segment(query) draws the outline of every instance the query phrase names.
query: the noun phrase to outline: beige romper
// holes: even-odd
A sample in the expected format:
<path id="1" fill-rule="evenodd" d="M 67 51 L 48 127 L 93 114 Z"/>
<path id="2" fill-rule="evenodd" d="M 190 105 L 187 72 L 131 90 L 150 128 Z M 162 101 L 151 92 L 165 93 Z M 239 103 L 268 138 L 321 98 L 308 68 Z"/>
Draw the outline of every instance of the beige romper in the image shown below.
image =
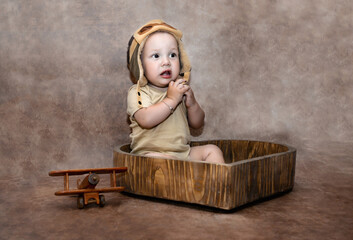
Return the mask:
<path id="1" fill-rule="evenodd" d="M 169 155 L 179 159 L 188 159 L 190 148 L 189 144 L 191 136 L 187 119 L 187 110 L 184 102 L 181 102 L 170 116 L 163 122 L 151 129 L 147 129 L 141 128 L 133 117 L 135 112 L 139 110 L 136 91 L 136 84 L 129 89 L 127 101 L 127 112 L 129 115 L 131 123 L 130 126 L 132 131 L 130 135 L 131 141 L 131 153 L 136 154 L 144 154 L 156 152 Z M 140 88 L 142 104 L 143 107 L 148 107 L 161 101 L 165 98 L 167 93 L 155 88 L 146 85 Z"/>

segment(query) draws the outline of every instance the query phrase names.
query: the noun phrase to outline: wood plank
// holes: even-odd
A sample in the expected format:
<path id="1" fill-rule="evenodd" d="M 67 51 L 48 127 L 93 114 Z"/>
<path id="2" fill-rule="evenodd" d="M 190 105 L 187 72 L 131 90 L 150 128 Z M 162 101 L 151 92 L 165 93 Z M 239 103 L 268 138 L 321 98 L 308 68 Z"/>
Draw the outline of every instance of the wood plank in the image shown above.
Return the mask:
<path id="1" fill-rule="evenodd" d="M 98 168 L 80 169 L 62 170 L 57 171 L 53 171 L 49 172 L 49 176 L 65 176 L 66 174 L 71 175 L 81 175 L 89 173 L 104 174 L 108 174 L 113 172 L 114 170 L 117 173 L 125 172 L 128 169 L 125 167 L 114 167 L 112 168 Z"/>
<path id="2" fill-rule="evenodd" d="M 120 192 L 124 190 L 126 188 L 122 187 L 106 187 L 108 188 L 92 189 L 81 189 L 67 190 L 59 191 L 55 192 L 55 195 L 59 196 L 60 195 L 76 195 L 86 193 L 91 193 L 96 192 L 100 193 L 111 192 Z"/>

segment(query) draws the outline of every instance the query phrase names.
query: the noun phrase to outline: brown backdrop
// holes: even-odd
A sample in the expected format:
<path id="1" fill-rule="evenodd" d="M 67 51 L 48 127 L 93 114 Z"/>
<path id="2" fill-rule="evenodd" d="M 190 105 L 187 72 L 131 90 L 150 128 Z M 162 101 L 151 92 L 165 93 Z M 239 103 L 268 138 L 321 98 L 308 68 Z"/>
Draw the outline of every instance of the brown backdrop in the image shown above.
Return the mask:
<path id="1" fill-rule="evenodd" d="M 135 0 L 89 0 L 0 0 L 0 238 L 7 239 L 253 239 L 352 239 L 353 233 L 353 159 L 353 2 L 348 0 L 245 1 Z M 129 129 L 126 112 L 126 93 L 131 84 L 126 66 L 127 43 L 135 29 L 147 21 L 159 17 L 184 32 L 183 40 L 193 66 L 191 84 L 207 116 L 205 128 L 194 139 L 248 139 L 270 141 L 292 145 L 298 149 L 294 191 L 283 196 L 235 210 L 227 214 L 186 204 L 134 197 L 124 194 L 106 194 L 107 204 L 103 209 L 93 205 L 83 210 L 76 209 L 75 198 L 57 197 L 53 194 L 62 187 L 62 179 L 47 176 L 50 170 L 112 166 L 113 147 L 129 142 Z"/>
<path id="2" fill-rule="evenodd" d="M 145 2 L 137 1 L 0 1 L 0 142 L 1 178 L 6 176 L 30 178 L 36 175 L 46 175 L 49 170 L 57 169 L 112 166 L 112 149 L 116 146 L 129 141 L 129 129 L 126 112 L 126 92 L 131 84 L 126 66 L 126 53 L 128 40 L 137 27 L 151 19 L 160 18 L 183 31 L 183 40 L 193 66 L 191 85 L 207 115 L 206 124 L 201 135 L 194 139 L 249 139 L 271 141 L 292 145 L 300 151 L 322 144 L 352 143 L 353 139 L 353 46 L 353 26 L 352 3 L 348 1 L 208 1 L 149 1 Z"/>

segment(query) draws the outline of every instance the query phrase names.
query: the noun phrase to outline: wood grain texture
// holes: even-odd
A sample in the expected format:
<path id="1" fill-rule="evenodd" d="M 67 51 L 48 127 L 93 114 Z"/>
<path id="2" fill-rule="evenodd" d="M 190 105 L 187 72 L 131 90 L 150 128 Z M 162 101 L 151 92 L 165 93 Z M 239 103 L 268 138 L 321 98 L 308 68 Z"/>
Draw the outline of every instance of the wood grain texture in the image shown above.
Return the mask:
<path id="1" fill-rule="evenodd" d="M 214 144 L 220 147 L 223 152 L 226 162 L 225 164 L 215 164 L 197 161 L 170 159 L 154 158 L 130 154 L 129 145 L 123 145 L 114 151 L 114 165 L 120 167 L 127 167 L 128 171 L 117 177 L 118 185 L 126 187 L 125 191 L 136 194 L 160 198 L 199 204 L 224 209 L 231 209 L 274 194 L 291 190 L 294 184 L 296 150 L 288 146 L 267 142 L 239 140 L 213 140 L 209 141 L 191 142 L 192 146 L 208 144 Z"/>

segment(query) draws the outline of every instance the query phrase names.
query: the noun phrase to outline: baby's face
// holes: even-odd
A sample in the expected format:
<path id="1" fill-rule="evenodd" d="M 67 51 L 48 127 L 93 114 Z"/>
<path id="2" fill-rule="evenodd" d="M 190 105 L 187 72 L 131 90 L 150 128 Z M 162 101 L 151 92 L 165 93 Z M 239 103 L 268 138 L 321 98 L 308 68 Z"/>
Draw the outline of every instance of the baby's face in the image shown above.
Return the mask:
<path id="1" fill-rule="evenodd" d="M 144 47 L 142 54 L 142 63 L 144 70 L 145 76 L 149 83 L 157 87 L 162 88 L 168 87 L 169 81 L 175 81 L 179 75 L 180 71 L 179 53 L 178 48 L 177 42 L 173 35 L 165 32 L 158 32 L 151 35 L 147 40 Z"/>

